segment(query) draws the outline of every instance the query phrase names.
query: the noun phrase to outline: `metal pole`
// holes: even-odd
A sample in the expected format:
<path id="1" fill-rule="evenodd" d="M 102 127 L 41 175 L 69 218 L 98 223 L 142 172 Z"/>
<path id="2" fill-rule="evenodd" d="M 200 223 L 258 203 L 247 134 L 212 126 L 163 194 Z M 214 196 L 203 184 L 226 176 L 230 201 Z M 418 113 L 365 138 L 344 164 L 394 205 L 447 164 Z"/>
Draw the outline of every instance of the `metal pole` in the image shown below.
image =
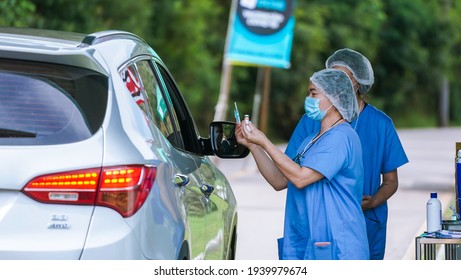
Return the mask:
<path id="1" fill-rule="evenodd" d="M 264 70 L 264 75 L 263 90 L 261 109 L 260 118 L 261 116 L 260 125 L 260 129 L 265 133 L 269 132 L 268 131 L 269 102 L 270 98 L 270 91 L 271 71 L 271 67 L 265 67 Z"/>
<path id="2" fill-rule="evenodd" d="M 232 65 L 228 64 L 225 60 L 223 63 L 222 71 L 219 97 L 215 109 L 214 121 L 225 120 L 226 115 L 228 106 L 228 99 L 230 90 L 232 70 Z"/>
<path id="3" fill-rule="evenodd" d="M 253 99 L 253 105 L 251 119 L 254 125 L 255 124 L 261 131 L 260 115 L 261 103 L 263 86 L 264 76 L 264 72 L 262 67 L 258 67 L 257 78 L 256 82 L 254 98 Z"/>
<path id="4" fill-rule="evenodd" d="M 439 126 L 442 127 L 447 127 L 449 124 L 449 82 L 447 77 L 445 76 L 443 79 L 439 97 Z"/>
<path id="5" fill-rule="evenodd" d="M 227 112 L 228 104 L 228 99 L 230 90 L 232 70 L 232 66 L 226 59 L 225 55 L 227 54 L 230 34 L 233 32 L 232 28 L 235 17 L 236 6 L 237 2 L 236 0 L 232 0 L 231 7 L 229 15 L 228 27 L 227 31 L 225 44 L 224 49 L 224 54 L 222 70 L 221 78 L 220 91 L 218 101 L 215 107 L 215 114 L 213 120 L 217 121 L 221 120 L 225 120 Z"/>

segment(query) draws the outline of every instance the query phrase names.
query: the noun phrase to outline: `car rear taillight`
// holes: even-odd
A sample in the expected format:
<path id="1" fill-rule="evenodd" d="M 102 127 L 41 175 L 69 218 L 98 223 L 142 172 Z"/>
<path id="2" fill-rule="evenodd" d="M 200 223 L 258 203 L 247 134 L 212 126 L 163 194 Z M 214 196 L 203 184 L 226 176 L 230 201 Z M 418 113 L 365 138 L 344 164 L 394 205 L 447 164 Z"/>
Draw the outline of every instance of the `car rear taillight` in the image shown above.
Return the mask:
<path id="1" fill-rule="evenodd" d="M 94 169 L 72 171 L 41 176 L 33 179 L 24 187 L 23 192 L 38 201 L 46 203 L 57 203 L 80 204 L 94 204 L 101 170 L 99 167 Z"/>
<path id="2" fill-rule="evenodd" d="M 156 174 L 156 170 L 154 167 L 138 166 L 127 166 L 123 167 L 104 168 L 101 175 L 100 186 L 96 202 L 97 205 L 106 206 L 115 209 L 124 217 L 128 217 L 134 214 L 144 203 L 153 185 Z"/>
<path id="3" fill-rule="evenodd" d="M 98 205 L 112 208 L 118 212 L 124 217 L 128 217 L 134 214 L 144 203 L 153 185 L 156 175 L 156 171 L 155 167 L 134 165 L 130 166 L 121 166 L 98 168 L 66 172 L 40 176 L 33 179 L 23 188 L 23 192 L 32 198 L 40 202 L 45 203 L 75 204 L 82 205 Z"/>

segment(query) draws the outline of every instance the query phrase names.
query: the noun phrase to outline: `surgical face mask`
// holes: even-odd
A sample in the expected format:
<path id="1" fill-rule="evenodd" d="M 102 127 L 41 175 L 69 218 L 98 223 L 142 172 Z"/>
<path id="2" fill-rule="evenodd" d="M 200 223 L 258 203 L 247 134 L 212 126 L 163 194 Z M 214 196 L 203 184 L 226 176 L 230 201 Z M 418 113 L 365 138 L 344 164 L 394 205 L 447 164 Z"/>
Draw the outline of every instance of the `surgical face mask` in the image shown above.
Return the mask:
<path id="1" fill-rule="evenodd" d="M 306 114 L 310 119 L 321 121 L 325 116 L 328 110 L 332 105 L 326 110 L 324 111 L 319 108 L 320 101 L 326 98 L 319 99 L 310 97 L 306 97 L 304 106 Z"/>

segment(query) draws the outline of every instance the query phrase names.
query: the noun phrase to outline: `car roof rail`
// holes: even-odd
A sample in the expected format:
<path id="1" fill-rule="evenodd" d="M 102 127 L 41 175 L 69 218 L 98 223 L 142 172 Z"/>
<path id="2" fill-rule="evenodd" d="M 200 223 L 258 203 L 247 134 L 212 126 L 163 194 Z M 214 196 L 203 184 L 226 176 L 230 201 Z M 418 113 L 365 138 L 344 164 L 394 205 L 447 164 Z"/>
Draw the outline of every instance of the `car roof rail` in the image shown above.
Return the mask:
<path id="1" fill-rule="evenodd" d="M 86 47 L 107 41 L 115 39 L 122 39 L 127 38 L 136 39 L 144 42 L 144 40 L 140 37 L 132 33 L 126 31 L 116 30 L 108 30 L 104 31 L 101 31 L 93 33 L 86 35 L 79 46 L 80 47 Z"/>

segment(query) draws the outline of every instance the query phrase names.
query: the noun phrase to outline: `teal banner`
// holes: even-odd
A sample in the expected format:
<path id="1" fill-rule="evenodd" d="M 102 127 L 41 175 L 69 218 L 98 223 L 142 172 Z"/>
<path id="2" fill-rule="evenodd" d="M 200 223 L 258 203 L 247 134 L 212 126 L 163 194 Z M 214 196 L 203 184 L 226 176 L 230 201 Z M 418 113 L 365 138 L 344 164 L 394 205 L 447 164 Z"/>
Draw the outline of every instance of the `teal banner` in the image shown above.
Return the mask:
<path id="1" fill-rule="evenodd" d="M 281 68 L 290 68 L 290 58 L 295 20 L 293 14 L 294 4 L 294 0 L 234 0 L 228 34 L 228 44 L 225 59 L 231 64 L 263 65 Z"/>

